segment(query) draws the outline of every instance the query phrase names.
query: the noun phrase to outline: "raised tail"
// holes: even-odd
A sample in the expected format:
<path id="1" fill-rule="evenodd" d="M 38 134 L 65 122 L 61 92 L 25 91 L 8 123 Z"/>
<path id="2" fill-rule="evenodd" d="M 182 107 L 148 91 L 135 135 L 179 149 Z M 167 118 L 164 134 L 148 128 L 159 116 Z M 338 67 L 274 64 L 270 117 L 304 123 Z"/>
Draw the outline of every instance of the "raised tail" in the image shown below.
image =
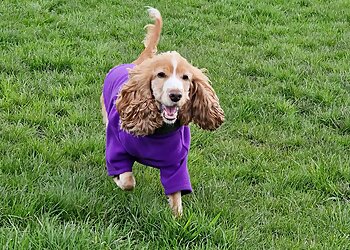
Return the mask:
<path id="1" fill-rule="evenodd" d="M 150 7 L 149 6 L 148 11 L 150 18 L 154 20 L 154 24 L 149 24 L 145 26 L 147 33 L 143 42 L 145 46 L 145 48 L 138 58 L 132 63 L 137 65 L 141 63 L 148 58 L 151 58 L 157 51 L 157 47 L 160 37 L 162 26 L 162 18 L 160 13 L 157 9 Z"/>

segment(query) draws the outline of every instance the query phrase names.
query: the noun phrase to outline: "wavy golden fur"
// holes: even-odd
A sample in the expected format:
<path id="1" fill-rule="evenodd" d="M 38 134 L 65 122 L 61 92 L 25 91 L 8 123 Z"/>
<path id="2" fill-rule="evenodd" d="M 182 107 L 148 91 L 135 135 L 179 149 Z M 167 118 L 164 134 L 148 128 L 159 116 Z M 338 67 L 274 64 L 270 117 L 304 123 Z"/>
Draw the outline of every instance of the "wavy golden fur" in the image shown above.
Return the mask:
<path id="1" fill-rule="evenodd" d="M 193 77 L 190 89 L 190 99 L 181 109 L 179 114 L 180 124 L 188 124 L 192 121 L 196 124 L 201 128 L 207 130 L 214 130 L 218 128 L 224 121 L 224 113 L 222 109 L 219 104 L 219 100 L 214 90 L 210 84 L 208 77 L 198 68 L 193 67 Z"/>
<path id="2" fill-rule="evenodd" d="M 150 69 L 146 67 L 145 63 L 138 66 L 129 71 L 129 80 L 123 87 L 116 102 L 116 106 L 119 113 L 121 123 L 121 128 L 130 133 L 139 136 L 143 136 L 153 134 L 156 128 L 162 127 L 163 121 L 158 106 L 151 92 L 151 88 L 150 84 L 152 75 L 150 73 Z"/>

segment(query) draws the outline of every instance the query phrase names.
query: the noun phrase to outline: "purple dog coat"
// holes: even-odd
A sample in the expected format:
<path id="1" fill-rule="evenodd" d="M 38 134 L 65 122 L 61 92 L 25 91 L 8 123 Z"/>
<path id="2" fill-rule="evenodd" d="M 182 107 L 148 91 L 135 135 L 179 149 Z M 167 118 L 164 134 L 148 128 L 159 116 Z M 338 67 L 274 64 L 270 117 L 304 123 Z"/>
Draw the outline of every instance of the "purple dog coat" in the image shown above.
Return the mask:
<path id="1" fill-rule="evenodd" d="M 136 137 L 124 131 L 120 128 L 119 115 L 116 109 L 115 103 L 118 94 L 122 87 L 128 80 L 128 73 L 127 68 L 133 68 L 134 64 L 124 64 L 115 67 L 108 73 L 105 79 L 103 90 L 104 102 L 108 118 L 108 125 L 106 131 L 106 162 L 108 175 L 113 176 L 123 174 L 121 173 L 132 171 L 133 163 L 136 161 L 142 164 L 154 167 L 160 169 L 161 182 L 167 195 L 180 191 L 184 194 L 191 193 L 192 189 L 189 175 L 187 167 L 187 159 L 190 143 L 190 130 L 188 126 L 181 126 L 173 131 L 163 134 L 155 134 L 142 137 Z"/>

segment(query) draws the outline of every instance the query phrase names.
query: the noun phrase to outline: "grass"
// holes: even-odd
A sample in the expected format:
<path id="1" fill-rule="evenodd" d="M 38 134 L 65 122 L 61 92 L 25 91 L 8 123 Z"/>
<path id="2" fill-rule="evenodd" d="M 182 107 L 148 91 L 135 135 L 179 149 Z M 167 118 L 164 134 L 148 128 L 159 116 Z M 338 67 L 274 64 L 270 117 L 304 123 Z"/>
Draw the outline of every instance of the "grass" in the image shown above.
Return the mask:
<path id="1" fill-rule="evenodd" d="M 350 249 L 350 74 L 349 70 L 350 48 L 350 2 L 346 0 L 324 1 L 319 0 L 267 1 L 187 1 L 167 2 L 127 1 L 3 0 L 0 9 L 0 193 L 0 245 L 5 249 Z M 226 123 L 215 133 L 203 132 L 192 125 L 192 141 L 189 162 L 194 194 L 184 197 L 185 216 L 178 220 L 172 218 L 156 170 L 138 165 L 134 169 L 138 183 L 135 192 L 129 193 L 120 192 L 106 175 L 104 159 L 104 128 L 100 114 L 99 97 L 104 76 L 113 65 L 131 62 L 142 50 L 143 28 L 149 21 L 144 9 L 148 5 L 158 8 L 164 16 L 164 30 L 159 50 L 176 50 L 197 66 L 207 68 L 226 114 Z"/>

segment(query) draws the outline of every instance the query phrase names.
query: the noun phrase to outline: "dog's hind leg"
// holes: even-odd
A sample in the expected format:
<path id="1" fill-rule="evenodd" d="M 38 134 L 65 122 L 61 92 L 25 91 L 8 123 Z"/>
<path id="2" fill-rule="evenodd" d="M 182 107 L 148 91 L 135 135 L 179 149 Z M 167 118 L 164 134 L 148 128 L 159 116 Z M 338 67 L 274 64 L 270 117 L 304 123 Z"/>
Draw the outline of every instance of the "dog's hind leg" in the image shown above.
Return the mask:
<path id="1" fill-rule="evenodd" d="M 100 98 L 100 101 L 102 110 L 103 122 L 105 125 L 107 129 L 108 122 L 108 119 L 106 109 L 105 107 L 103 93 Z"/>

